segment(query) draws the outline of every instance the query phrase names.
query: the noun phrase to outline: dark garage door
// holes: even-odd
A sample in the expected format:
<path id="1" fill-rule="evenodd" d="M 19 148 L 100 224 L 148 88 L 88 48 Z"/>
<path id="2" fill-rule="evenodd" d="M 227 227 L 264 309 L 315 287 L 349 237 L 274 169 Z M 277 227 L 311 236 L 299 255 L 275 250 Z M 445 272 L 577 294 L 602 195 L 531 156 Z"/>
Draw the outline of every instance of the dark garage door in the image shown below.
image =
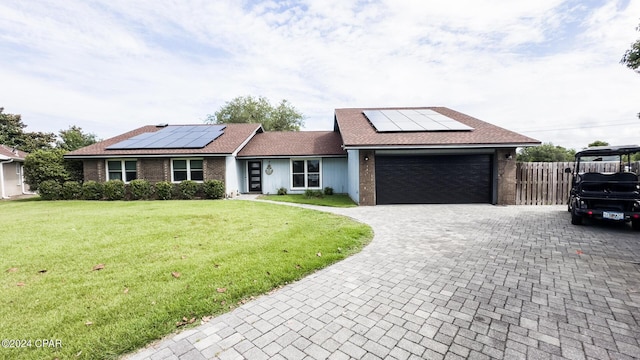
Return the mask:
<path id="1" fill-rule="evenodd" d="M 492 175 L 491 155 L 482 155 L 449 155 L 427 156 L 376 156 L 376 204 L 460 203 L 491 203 Z"/>

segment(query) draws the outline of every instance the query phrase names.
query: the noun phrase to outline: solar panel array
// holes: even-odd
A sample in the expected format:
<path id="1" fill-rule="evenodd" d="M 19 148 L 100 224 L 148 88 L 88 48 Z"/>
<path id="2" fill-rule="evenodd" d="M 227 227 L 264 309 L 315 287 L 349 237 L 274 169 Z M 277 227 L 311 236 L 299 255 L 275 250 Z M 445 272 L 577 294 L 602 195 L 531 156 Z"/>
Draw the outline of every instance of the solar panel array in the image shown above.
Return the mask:
<path id="1" fill-rule="evenodd" d="M 436 131 L 470 131 L 474 129 L 451 118 L 429 109 L 413 109 L 391 110 L 386 110 L 364 110 L 363 113 L 378 132 L 413 132 Z"/>
<path id="2" fill-rule="evenodd" d="M 141 134 L 107 147 L 108 150 L 139 149 L 189 149 L 202 148 L 216 139 L 224 133 L 225 125 L 176 125 L 172 126 L 168 126 L 158 131 Z"/>

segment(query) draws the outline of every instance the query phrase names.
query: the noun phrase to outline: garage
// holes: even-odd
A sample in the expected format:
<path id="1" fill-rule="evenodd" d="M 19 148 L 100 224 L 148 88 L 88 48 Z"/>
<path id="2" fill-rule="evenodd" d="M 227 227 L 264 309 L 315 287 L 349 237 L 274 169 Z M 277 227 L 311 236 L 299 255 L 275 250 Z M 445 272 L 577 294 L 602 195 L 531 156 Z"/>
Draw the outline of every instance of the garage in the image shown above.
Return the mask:
<path id="1" fill-rule="evenodd" d="M 492 154 L 470 154 L 468 155 L 442 155 L 424 156 L 402 155 L 395 156 L 387 155 L 376 155 L 375 169 L 376 204 L 419 204 L 492 203 Z"/>

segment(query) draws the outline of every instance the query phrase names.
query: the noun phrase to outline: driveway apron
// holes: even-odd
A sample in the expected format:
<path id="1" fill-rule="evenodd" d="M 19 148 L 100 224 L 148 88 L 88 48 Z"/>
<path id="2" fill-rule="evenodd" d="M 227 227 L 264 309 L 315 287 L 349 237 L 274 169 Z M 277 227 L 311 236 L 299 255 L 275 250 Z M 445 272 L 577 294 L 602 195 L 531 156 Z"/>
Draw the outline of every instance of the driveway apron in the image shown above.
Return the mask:
<path id="1" fill-rule="evenodd" d="M 131 359 L 373 359 L 386 358 L 467 359 L 632 359 L 640 357 L 640 235 L 628 226 L 571 226 L 566 206 L 416 205 L 394 205 L 323 210 L 345 215 L 368 224 L 374 229 L 375 238 L 362 252 L 270 294 L 263 296 L 205 324 L 165 339 L 127 357 Z"/>

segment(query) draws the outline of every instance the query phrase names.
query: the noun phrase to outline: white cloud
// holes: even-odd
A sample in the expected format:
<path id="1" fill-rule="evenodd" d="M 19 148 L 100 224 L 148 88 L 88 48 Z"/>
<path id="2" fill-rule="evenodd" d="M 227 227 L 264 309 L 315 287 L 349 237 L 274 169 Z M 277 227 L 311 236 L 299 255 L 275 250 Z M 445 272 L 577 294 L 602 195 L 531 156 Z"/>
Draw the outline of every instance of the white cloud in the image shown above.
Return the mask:
<path id="1" fill-rule="evenodd" d="M 590 8 L 578 1 L 549 0 L 530 2 L 499 0 L 434 1 L 390 0 L 312 1 L 123 1 L 50 1 L 5 1 L 0 6 L 0 75 L 6 85 L 0 88 L 0 97 L 7 112 L 21 114 L 31 130 L 57 131 L 73 123 L 106 138 L 145 124 L 198 122 L 238 95 L 264 95 L 274 103 L 285 98 L 307 115 L 307 129 L 331 129 L 334 107 L 443 105 L 513 130 L 543 130 L 580 127 L 587 123 L 595 126 L 634 121 L 640 106 L 634 93 L 640 84 L 640 77 L 617 63 L 626 49 L 639 35 L 635 30 L 640 3 L 607 1 Z M 581 147 L 596 139 L 617 143 L 640 143 L 640 125 L 624 131 L 612 126 L 558 131 L 524 132 L 528 135 L 566 147 Z"/>

